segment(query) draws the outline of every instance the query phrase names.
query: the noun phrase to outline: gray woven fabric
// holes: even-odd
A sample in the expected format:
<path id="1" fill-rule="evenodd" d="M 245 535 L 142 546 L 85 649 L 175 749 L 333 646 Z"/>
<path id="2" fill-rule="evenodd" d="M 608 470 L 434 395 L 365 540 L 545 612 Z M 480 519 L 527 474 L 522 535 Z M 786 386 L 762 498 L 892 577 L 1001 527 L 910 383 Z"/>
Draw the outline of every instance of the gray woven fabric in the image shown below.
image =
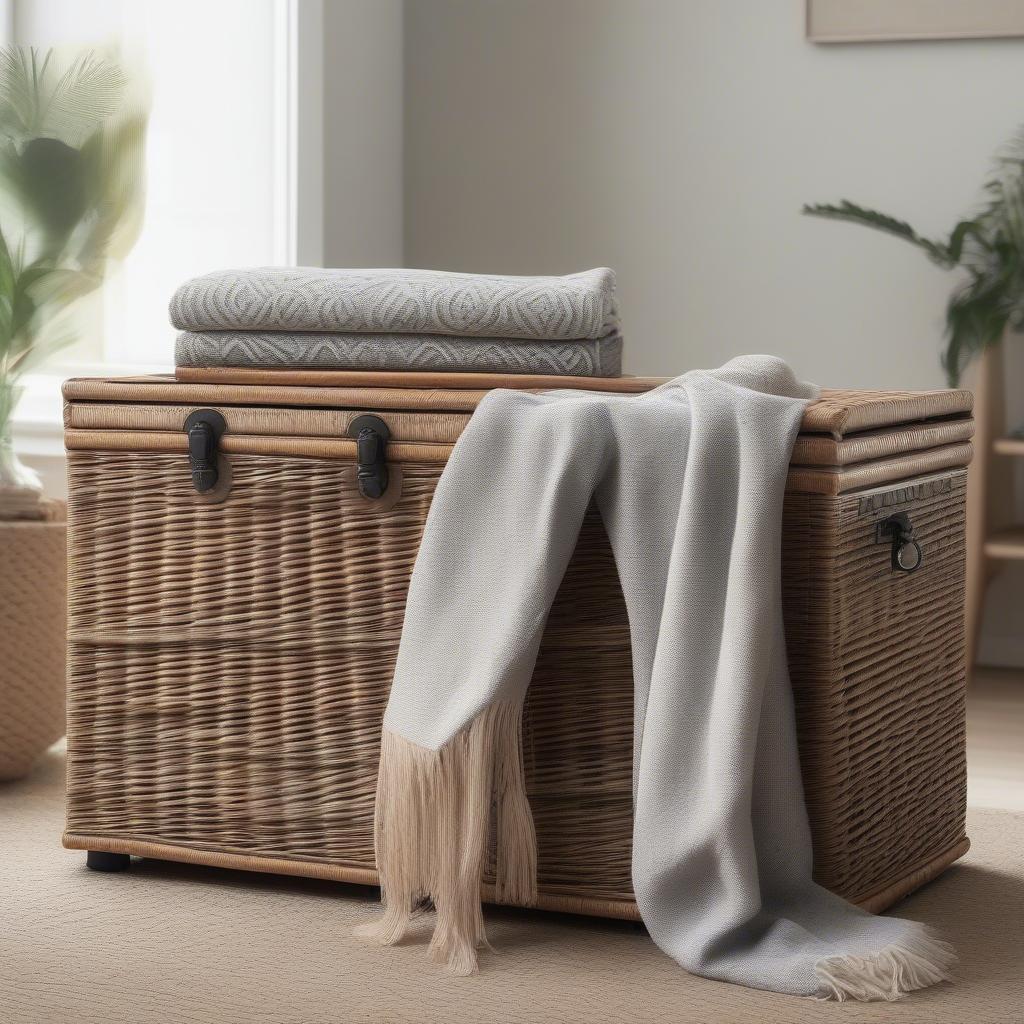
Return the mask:
<path id="1" fill-rule="evenodd" d="M 561 342 L 495 338 L 461 338 L 444 335 L 382 334 L 331 334 L 307 332 L 208 331 L 180 333 L 176 342 L 175 365 L 189 367 L 255 367 L 289 369 L 389 370 L 549 374 L 594 377 L 620 376 L 623 340 L 617 332 L 601 338 Z"/>
<path id="2" fill-rule="evenodd" d="M 484 399 L 457 443 L 435 493 L 413 575 L 384 729 L 423 749 L 439 751 L 495 702 L 519 703 L 529 685 L 546 619 L 591 499 L 597 501 L 612 545 L 628 610 L 635 673 L 633 882 L 639 909 L 655 943 L 692 973 L 778 992 L 866 999 L 890 998 L 945 978 L 951 952 L 912 921 L 870 916 L 818 886 L 811 880 L 812 850 L 803 797 L 781 611 L 781 518 L 788 463 L 805 404 L 817 390 L 798 381 L 781 360 L 751 355 L 713 372 L 693 371 L 641 397 L 562 391 L 534 394 L 495 390 Z"/>
<path id="3" fill-rule="evenodd" d="M 170 302 L 171 323 L 180 330 L 197 331 L 213 330 L 347 332 L 379 334 L 401 333 L 565 341 L 606 336 L 618 327 L 614 273 L 605 267 L 563 277 L 515 277 L 461 274 L 415 269 L 345 270 L 341 269 L 264 267 L 221 271 L 193 279 L 180 287 Z"/>

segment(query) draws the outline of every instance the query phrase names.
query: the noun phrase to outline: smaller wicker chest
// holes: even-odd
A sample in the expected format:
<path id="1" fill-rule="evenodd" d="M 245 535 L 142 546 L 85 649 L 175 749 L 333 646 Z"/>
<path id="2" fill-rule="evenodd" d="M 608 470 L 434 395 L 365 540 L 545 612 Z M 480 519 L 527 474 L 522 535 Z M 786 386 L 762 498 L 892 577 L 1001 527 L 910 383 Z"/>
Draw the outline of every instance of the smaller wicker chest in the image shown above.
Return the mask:
<path id="1" fill-rule="evenodd" d="M 372 819 L 379 732 L 402 624 L 406 588 L 433 490 L 458 435 L 489 387 L 572 385 L 571 381 L 462 375 L 282 374 L 261 380 L 259 371 L 224 371 L 225 379 L 198 383 L 161 377 L 70 381 L 65 385 L 69 486 L 69 751 L 66 847 L 374 883 Z M 969 392 L 834 392 L 809 407 L 793 456 L 783 520 L 783 604 L 817 880 L 873 911 L 883 909 L 966 852 L 964 729 L 964 496 L 972 427 Z M 537 826 L 542 907 L 635 918 L 630 879 L 632 696 L 629 632 L 611 553 L 598 514 L 590 512 L 549 621 L 523 719 L 528 788 Z M 388 481 L 381 497 L 364 497 L 359 482 L 375 469 L 353 435 L 353 422 L 369 415 L 378 425 Z M 641 392 L 657 382 L 624 378 L 585 387 Z M 198 421 L 212 423 L 204 449 L 187 430 Z M 213 471 L 217 484 L 200 493 L 194 473 Z"/>

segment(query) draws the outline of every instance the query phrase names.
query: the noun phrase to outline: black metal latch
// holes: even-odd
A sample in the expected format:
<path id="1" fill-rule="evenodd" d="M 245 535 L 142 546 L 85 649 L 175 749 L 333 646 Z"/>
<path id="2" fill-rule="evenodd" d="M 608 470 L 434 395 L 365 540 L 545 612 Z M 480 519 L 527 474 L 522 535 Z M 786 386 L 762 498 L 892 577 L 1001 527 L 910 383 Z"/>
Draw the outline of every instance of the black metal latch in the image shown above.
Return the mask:
<path id="1" fill-rule="evenodd" d="M 916 571 L 923 563 L 923 554 L 921 546 L 914 536 L 914 529 L 908 514 L 900 512 L 890 516 L 877 525 L 877 541 L 891 543 L 891 565 L 894 570 L 909 573 Z"/>
<path id="2" fill-rule="evenodd" d="M 386 460 L 386 447 L 391 434 L 388 426 L 378 417 L 371 415 L 362 415 L 353 420 L 349 427 L 349 435 L 357 440 L 357 485 L 362 496 L 369 499 L 380 499 L 388 488 L 389 475 Z"/>
<path id="3" fill-rule="evenodd" d="M 206 493 L 216 486 L 219 477 L 217 454 L 219 441 L 226 429 L 226 423 L 221 413 L 211 409 L 200 409 L 192 412 L 185 421 L 184 426 L 188 441 L 188 450 L 193 486 L 198 493 Z"/>

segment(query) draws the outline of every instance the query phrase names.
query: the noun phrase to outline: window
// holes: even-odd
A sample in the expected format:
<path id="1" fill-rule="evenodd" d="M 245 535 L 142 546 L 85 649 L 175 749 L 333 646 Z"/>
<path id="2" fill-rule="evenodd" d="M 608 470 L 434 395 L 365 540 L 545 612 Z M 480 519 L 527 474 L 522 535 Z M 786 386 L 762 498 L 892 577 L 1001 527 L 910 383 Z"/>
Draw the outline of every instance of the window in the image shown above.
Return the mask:
<path id="1" fill-rule="evenodd" d="M 8 40 L 26 46 L 117 47 L 128 65 L 138 67 L 148 83 L 151 105 L 147 150 L 145 219 L 137 244 L 91 307 L 82 306 L 80 341 L 56 356 L 41 373 L 26 379 L 26 393 L 15 416 L 15 435 L 19 450 L 31 460 L 61 452 L 59 380 L 72 375 L 169 371 L 173 365 L 174 333 L 166 309 L 172 292 L 185 278 L 229 266 L 284 264 L 320 262 L 320 110 L 319 58 L 321 5 L 313 0 L 171 0 L 141 3 L 134 0 L 23 0 L 0 8 Z M 311 158 L 300 164 L 300 150 Z"/>

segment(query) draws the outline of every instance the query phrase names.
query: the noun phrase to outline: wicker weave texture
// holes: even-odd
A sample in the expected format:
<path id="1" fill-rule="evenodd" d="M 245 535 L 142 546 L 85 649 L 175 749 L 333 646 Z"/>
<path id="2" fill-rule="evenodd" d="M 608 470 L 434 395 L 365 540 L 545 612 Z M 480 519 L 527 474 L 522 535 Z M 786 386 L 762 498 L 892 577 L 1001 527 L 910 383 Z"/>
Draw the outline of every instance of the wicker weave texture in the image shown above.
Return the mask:
<path id="1" fill-rule="evenodd" d="M 0 781 L 26 775 L 38 756 L 64 734 L 65 672 L 65 592 L 66 530 L 61 507 L 53 521 L 0 522 L 0 660 Z"/>
<path id="2" fill-rule="evenodd" d="M 816 875 L 837 892 L 856 898 L 879 891 L 912 863 L 922 863 L 963 840 L 966 809 L 964 616 L 966 471 L 956 470 L 897 488 L 891 486 L 834 499 L 814 494 L 786 494 L 783 541 L 783 589 L 788 655 L 797 713 L 802 769 L 814 843 Z M 911 576 L 887 568 L 890 546 L 875 535 L 878 523 L 897 510 L 908 513 L 925 556 L 921 568 Z"/>
<path id="3" fill-rule="evenodd" d="M 373 800 L 379 731 L 401 627 L 407 583 L 440 466 L 406 463 L 399 502 L 385 513 L 356 495 L 347 465 L 330 459 L 231 454 L 232 491 L 223 505 L 197 499 L 180 452 L 70 451 L 72 505 L 68 843 L 152 844 L 198 858 L 255 857 L 371 877 Z M 962 597 L 962 470 L 933 487 L 883 491 L 865 506 L 863 496 L 790 498 L 786 523 L 787 626 L 790 649 L 816 652 L 793 658 L 801 744 L 820 882 L 853 899 L 893 889 L 963 842 L 963 640 L 954 620 Z M 599 518 L 590 514 L 548 624 L 524 719 L 528 788 L 538 827 L 541 893 L 580 908 L 630 916 L 632 688 L 628 627 L 612 558 Z M 926 553 L 926 566 L 911 578 L 892 572 L 874 529 L 895 502 L 912 514 Z M 932 626 L 936 603 L 946 617 Z"/>

